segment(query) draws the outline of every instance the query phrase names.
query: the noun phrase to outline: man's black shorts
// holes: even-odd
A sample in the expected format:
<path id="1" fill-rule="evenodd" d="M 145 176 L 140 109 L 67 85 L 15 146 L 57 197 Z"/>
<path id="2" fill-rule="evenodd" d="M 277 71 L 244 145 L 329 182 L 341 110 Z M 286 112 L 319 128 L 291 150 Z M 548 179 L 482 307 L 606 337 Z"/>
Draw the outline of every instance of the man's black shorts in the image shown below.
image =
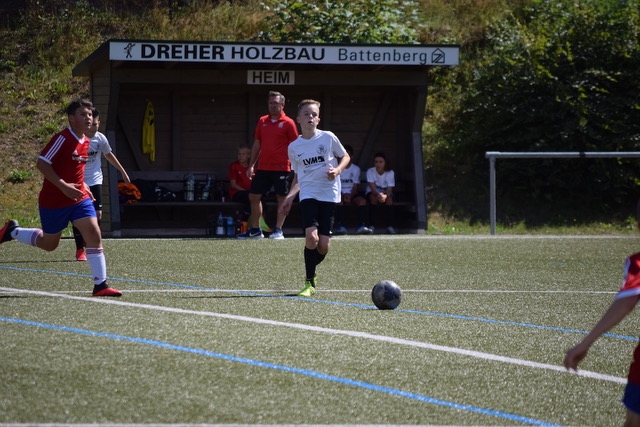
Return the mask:
<path id="1" fill-rule="evenodd" d="M 263 195 L 269 192 L 273 189 L 273 191 L 276 195 L 285 196 L 289 193 L 292 172 L 272 171 L 257 170 L 252 180 L 250 193 Z"/>

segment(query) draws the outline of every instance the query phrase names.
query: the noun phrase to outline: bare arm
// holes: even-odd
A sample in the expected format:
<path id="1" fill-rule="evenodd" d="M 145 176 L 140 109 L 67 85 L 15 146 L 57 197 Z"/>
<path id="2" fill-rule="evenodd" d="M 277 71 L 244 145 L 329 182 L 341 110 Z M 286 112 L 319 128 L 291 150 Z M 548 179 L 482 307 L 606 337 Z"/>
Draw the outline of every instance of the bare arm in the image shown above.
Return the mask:
<path id="1" fill-rule="evenodd" d="M 260 154 L 261 150 L 261 144 L 260 140 L 256 139 L 254 142 L 252 146 L 249 164 L 249 166 L 247 170 L 247 176 L 251 178 L 254 174 L 254 170 L 255 164 L 256 164 Z"/>
<path id="2" fill-rule="evenodd" d="M 128 184 L 131 182 L 129 177 L 125 170 L 118 160 L 116 156 L 112 153 L 107 153 L 109 154 L 105 154 L 105 158 L 120 172 L 123 178 L 124 182 Z"/>
<path id="3" fill-rule="evenodd" d="M 585 358 L 590 347 L 597 339 L 616 325 L 633 310 L 638 301 L 639 296 L 633 296 L 614 300 L 608 309 L 597 323 L 581 342 L 569 350 L 567 352 L 563 362 L 566 368 L 576 370 L 579 363 Z"/>
<path id="4" fill-rule="evenodd" d="M 297 174 L 294 174 L 294 178 L 290 189 L 288 194 L 284 200 L 281 206 L 280 211 L 281 214 L 288 215 L 289 212 L 292 206 L 293 200 L 300 190 L 298 182 Z"/>
<path id="5" fill-rule="evenodd" d="M 349 155 L 345 153 L 345 155 L 341 158 L 339 163 L 337 167 L 336 168 L 330 167 L 329 171 L 327 173 L 328 179 L 331 180 L 335 179 L 348 165 L 350 161 L 350 159 Z"/>

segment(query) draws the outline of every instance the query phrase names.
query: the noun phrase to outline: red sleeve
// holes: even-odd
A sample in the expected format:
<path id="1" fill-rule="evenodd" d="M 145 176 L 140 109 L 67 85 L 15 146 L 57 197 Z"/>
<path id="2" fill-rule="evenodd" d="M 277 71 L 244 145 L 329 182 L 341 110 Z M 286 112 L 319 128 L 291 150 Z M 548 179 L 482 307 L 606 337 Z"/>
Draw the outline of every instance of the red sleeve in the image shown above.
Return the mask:
<path id="1" fill-rule="evenodd" d="M 616 297 L 616 299 L 640 295 L 640 252 L 627 258 L 624 268 L 624 279 L 621 287 Z"/>

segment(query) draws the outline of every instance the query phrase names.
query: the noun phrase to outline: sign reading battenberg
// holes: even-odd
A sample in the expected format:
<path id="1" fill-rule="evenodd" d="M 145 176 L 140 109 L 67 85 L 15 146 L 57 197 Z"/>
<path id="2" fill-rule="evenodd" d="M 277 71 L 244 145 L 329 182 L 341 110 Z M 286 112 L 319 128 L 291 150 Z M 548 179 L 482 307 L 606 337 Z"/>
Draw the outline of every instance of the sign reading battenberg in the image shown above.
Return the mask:
<path id="1" fill-rule="evenodd" d="M 455 46 L 403 45 L 340 45 L 318 44 L 248 44 L 215 42 L 209 43 L 199 42 L 109 41 L 109 59 L 116 61 L 158 61 L 224 63 L 250 63 L 313 64 L 425 66 L 429 65 L 448 66 L 458 65 L 459 55 L 459 48 Z"/>

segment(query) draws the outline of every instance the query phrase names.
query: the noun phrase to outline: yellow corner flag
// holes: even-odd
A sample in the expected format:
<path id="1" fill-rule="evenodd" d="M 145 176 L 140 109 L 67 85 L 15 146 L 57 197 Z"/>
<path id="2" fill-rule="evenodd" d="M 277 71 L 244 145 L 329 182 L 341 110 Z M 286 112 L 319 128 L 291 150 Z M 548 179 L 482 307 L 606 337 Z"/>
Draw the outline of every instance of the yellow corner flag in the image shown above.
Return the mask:
<path id="1" fill-rule="evenodd" d="M 149 154 L 151 161 L 155 161 L 155 120 L 154 109 L 153 104 L 148 99 L 147 102 L 144 119 L 142 131 L 142 150 L 143 154 Z"/>

